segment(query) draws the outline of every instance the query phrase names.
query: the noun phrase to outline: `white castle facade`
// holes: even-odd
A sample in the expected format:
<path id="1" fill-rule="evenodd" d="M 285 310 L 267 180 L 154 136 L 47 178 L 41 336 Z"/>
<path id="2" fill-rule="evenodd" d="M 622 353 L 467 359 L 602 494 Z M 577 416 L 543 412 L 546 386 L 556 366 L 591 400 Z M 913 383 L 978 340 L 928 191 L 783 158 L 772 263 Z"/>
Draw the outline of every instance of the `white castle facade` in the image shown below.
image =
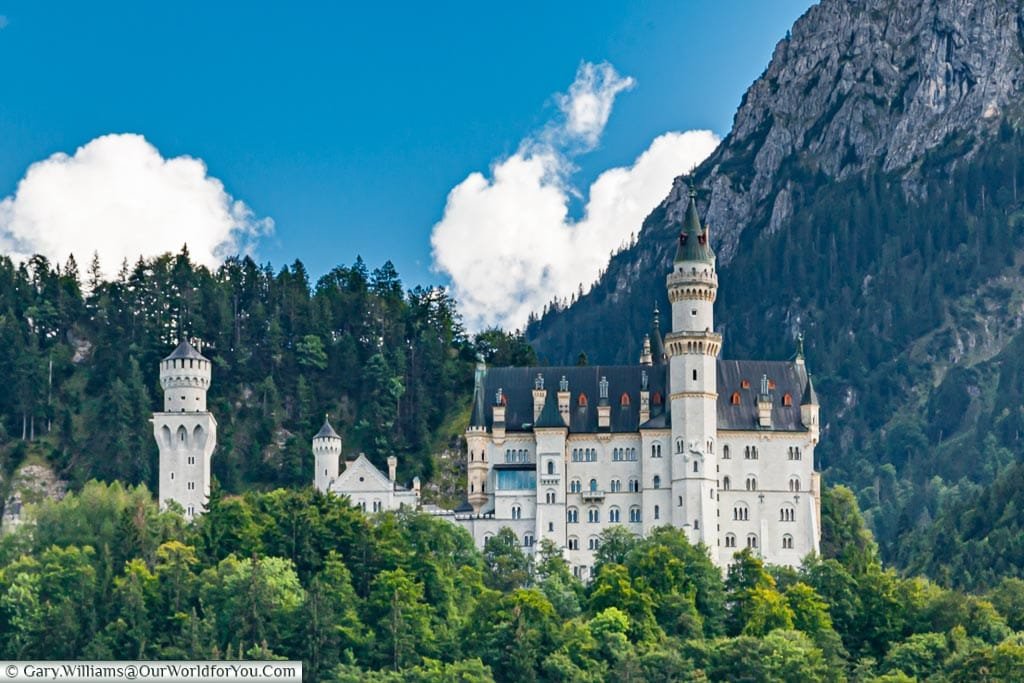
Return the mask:
<path id="1" fill-rule="evenodd" d="M 801 351 L 793 362 L 720 360 L 722 336 L 715 332 L 713 310 L 718 287 L 716 260 L 691 194 L 667 287 L 672 309 L 672 330 L 662 342 L 657 319 L 637 366 L 502 368 L 478 367 L 472 417 L 466 435 L 468 455 L 468 504 L 456 512 L 456 519 L 468 528 L 480 546 L 502 527 L 511 527 L 528 550 L 547 537 L 561 547 L 578 577 L 588 578 L 602 531 L 616 524 L 642 535 L 663 524 L 682 528 L 692 542 L 705 544 L 716 564 L 725 567 L 739 549 L 750 548 L 770 563 L 797 566 L 806 554 L 820 550 L 820 479 L 814 468 L 814 450 L 819 438 L 819 406 Z"/>
<path id="2" fill-rule="evenodd" d="M 714 306 L 718 285 L 716 260 L 691 193 L 668 285 L 673 330 L 662 340 L 657 315 L 638 365 L 513 368 L 477 367 L 472 415 L 467 432 L 467 501 L 455 511 L 434 511 L 467 528 L 480 548 L 503 527 L 511 528 L 529 553 L 546 537 L 562 548 L 577 577 L 589 578 L 603 530 L 619 525 L 639 535 L 666 524 L 682 529 L 693 543 L 704 543 L 717 565 L 725 567 L 739 549 L 749 548 L 771 563 L 794 566 L 820 546 L 820 478 L 814 467 L 814 450 L 819 438 L 819 406 L 801 351 L 793 361 L 729 361 L 718 358 L 723 336 L 714 331 Z M 160 453 L 159 498 L 162 508 L 172 499 L 181 505 L 188 519 L 202 513 L 210 492 L 210 459 L 216 444 L 216 421 L 205 405 L 211 374 L 210 361 L 184 341 L 159 366 L 165 411 L 154 413 L 153 426 Z M 313 485 L 322 492 L 346 496 L 367 513 L 421 506 L 419 480 L 408 489 L 396 481 L 397 458 L 389 457 L 387 476 L 361 454 L 341 468 L 342 440 L 327 420 L 312 441 L 315 466 Z"/>

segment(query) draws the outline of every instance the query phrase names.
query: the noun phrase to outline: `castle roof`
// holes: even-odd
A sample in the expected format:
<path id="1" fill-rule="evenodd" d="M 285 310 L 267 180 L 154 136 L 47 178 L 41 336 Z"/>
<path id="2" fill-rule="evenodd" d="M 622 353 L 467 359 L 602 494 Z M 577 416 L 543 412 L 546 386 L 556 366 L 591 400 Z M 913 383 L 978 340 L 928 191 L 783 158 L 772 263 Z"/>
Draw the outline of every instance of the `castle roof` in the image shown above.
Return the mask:
<path id="1" fill-rule="evenodd" d="M 660 314 L 657 306 L 655 306 L 652 323 L 652 330 L 650 335 L 652 363 L 656 366 L 665 364 L 667 358 L 663 340 L 660 328 Z"/>
<path id="2" fill-rule="evenodd" d="M 323 425 L 313 439 L 320 438 L 340 438 L 340 437 L 329 423 L 327 416 L 325 416 L 325 420 Z"/>
<path id="3" fill-rule="evenodd" d="M 610 432 L 636 432 L 639 428 L 640 393 L 646 376 L 651 397 L 651 415 L 664 409 L 666 388 L 666 373 L 647 366 L 627 366 L 507 367 L 488 368 L 482 383 L 483 395 L 494 397 L 500 388 L 506 404 L 505 419 L 506 430 L 512 432 L 531 431 L 534 427 L 532 393 L 536 376 L 540 373 L 546 380 L 546 386 L 554 386 L 564 375 L 570 394 L 569 433 L 597 433 L 597 409 L 600 399 L 600 382 L 602 377 L 607 378 L 610 398 Z M 557 412 L 557 393 L 549 389 L 545 406 L 536 426 L 546 426 L 553 423 L 552 409 Z M 481 423 L 470 423 L 476 426 L 493 427 L 493 410 L 484 410 Z M 558 415 L 557 426 L 565 426 L 562 417 Z M 655 405 L 654 394 L 659 394 L 659 403 Z M 624 393 L 627 401 L 621 400 Z"/>
<path id="4" fill-rule="evenodd" d="M 550 381 L 565 376 L 570 394 L 569 433 L 598 433 L 597 414 L 600 380 L 606 376 L 609 385 L 610 431 L 614 433 L 630 433 L 645 429 L 664 429 L 670 427 L 671 419 L 667 410 L 667 367 L 631 366 L 505 367 L 488 369 L 481 381 L 481 396 L 495 396 L 499 388 L 506 404 L 505 425 L 508 432 L 530 432 L 536 427 L 563 426 L 564 422 L 557 411 L 557 395 L 550 389 L 539 419 L 533 424 L 533 391 L 535 378 L 539 373 Z M 772 425 L 768 431 L 802 431 L 806 429 L 801 420 L 798 397 L 806 396 L 809 379 L 803 366 L 792 361 L 721 360 L 717 360 L 717 422 L 719 430 L 744 431 L 767 431 L 759 426 L 757 402 L 762 377 L 767 377 L 772 405 Z M 650 398 L 650 417 L 641 426 L 639 413 L 640 397 L 645 375 Z M 481 409 L 477 426 L 492 428 L 493 411 Z"/>
<path id="5" fill-rule="evenodd" d="M 701 226 L 695 202 L 696 193 L 691 189 L 688 203 L 679 237 L 677 249 L 674 262 L 694 261 L 710 263 L 714 261 L 714 254 L 709 243 L 709 233 Z"/>
<path id="6" fill-rule="evenodd" d="M 544 405 L 535 425 L 534 428 L 565 428 L 566 425 L 558 409 L 557 393 L 548 389 Z"/>
<path id="7" fill-rule="evenodd" d="M 204 360 L 208 360 L 197 351 L 188 341 L 183 339 L 170 355 L 163 359 L 166 360 L 193 359 Z"/>
<path id="8" fill-rule="evenodd" d="M 810 375 L 807 375 L 807 379 L 805 388 L 800 405 L 818 405 L 818 401 Z"/>

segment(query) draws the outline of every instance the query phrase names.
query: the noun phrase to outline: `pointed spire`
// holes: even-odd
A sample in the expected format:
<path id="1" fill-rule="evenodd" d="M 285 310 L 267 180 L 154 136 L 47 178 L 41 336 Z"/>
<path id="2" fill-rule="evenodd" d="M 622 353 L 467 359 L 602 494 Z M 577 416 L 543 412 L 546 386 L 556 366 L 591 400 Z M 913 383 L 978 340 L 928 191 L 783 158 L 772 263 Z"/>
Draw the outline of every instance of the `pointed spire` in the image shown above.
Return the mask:
<path id="1" fill-rule="evenodd" d="M 536 422 L 533 428 L 565 428 L 566 424 L 560 413 L 557 400 L 557 396 L 552 392 L 548 392 L 544 405 Z"/>
<path id="2" fill-rule="evenodd" d="M 665 365 L 667 357 L 660 329 L 660 314 L 657 304 L 655 304 L 652 322 L 652 329 L 650 337 L 651 343 L 651 351 L 652 361 L 654 365 Z"/>
<path id="3" fill-rule="evenodd" d="M 486 427 L 486 418 L 484 388 L 484 382 L 486 374 L 486 365 L 482 355 L 478 353 L 474 382 L 473 407 L 470 423 L 470 427 Z"/>
<path id="4" fill-rule="evenodd" d="M 817 397 L 813 385 L 811 376 L 809 373 L 801 402 L 801 405 L 819 405 Z"/>
<path id="5" fill-rule="evenodd" d="M 323 425 L 319 431 L 314 437 L 314 439 L 319 438 L 336 438 L 340 439 L 340 437 L 333 428 L 329 422 L 328 416 L 326 413 Z"/>
<path id="6" fill-rule="evenodd" d="M 183 338 L 171 354 L 163 360 L 189 359 L 208 360 L 197 351 L 188 340 Z"/>
<path id="7" fill-rule="evenodd" d="M 692 184 L 689 188 L 689 199 L 682 223 L 674 262 L 686 261 L 709 262 L 714 261 L 714 254 L 708 242 L 709 234 L 701 225 L 696 205 L 696 191 Z"/>

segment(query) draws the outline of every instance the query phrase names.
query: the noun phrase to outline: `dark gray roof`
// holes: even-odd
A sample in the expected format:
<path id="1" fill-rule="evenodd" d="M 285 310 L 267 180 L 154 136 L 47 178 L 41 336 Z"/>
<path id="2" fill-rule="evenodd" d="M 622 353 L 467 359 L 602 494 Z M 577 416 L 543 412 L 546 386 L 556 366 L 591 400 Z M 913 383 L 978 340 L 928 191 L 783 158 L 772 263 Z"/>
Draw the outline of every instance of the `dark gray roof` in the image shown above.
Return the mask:
<path id="1" fill-rule="evenodd" d="M 315 438 L 340 438 L 340 437 L 331 426 L 326 416 L 325 415 L 325 420 L 323 425 L 314 437 Z"/>
<path id="2" fill-rule="evenodd" d="M 458 513 L 473 512 L 473 508 L 468 500 L 464 500 L 459 506 L 455 508 L 454 512 Z"/>
<path id="3" fill-rule="evenodd" d="M 801 405 L 818 405 L 818 401 L 810 375 L 808 373 L 805 389 L 801 401 Z"/>
<path id="4" fill-rule="evenodd" d="M 190 359 L 208 360 L 203 356 L 186 340 L 182 340 L 172 353 L 163 360 Z"/>
<path id="5" fill-rule="evenodd" d="M 660 315 L 657 306 L 655 306 L 652 323 L 651 340 L 651 347 L 652 361 L 653 365 L 657 366 L 666 364 L 667 358 L 660 328 Z"/>
<path id="6" fill-rule="evenodd" d="M 740 361 L 718 360 L 717 382 L 718 396 L 717 406 L 718 428 L 724 430 L 759 430 L 758 423 L 757 401 L 762 376 L 766 375 L 775 386 L 769 391 L 772 401 L 772 431 L 805 431 L 801 421 L 798 397 L 803 395 L 807 379 L 805 367 L 791 361 Z M 784 406 L 784 398 L 787 393 L 791 399 L 791 406 Z M 734 405 L 732 401 L 734 392 L 739 395 L 739 403 Z M 742 387 L 745 379 L 749 384 L 748 388 Z"/>
<path id="7" fill-rule="evenodd" d="M 642 384 L 642 373 L 647 372 L 651 401 L 651 417 L 642 426 L 647 429 L 662 429 L 670 426 L 670 415 L 665 411 L 668 367 L 638 366 L 507 367 L 486 369 L 481 386 L 482 395 L 490 398 L 482 412 L 480 426 L 492 428 L 492 403 L 500 387 L 506 403 L 506 430 L 514 433 L 533 430 L 533 387 L 538 373 L 544 376 L 549 395 L 536 426 L 561 426 L 563 422 L 557 410 L 557 396 L 555 388 L 563 374 L 567 379 L 571 396 L 569 429 L 570 433 L 596 433 L 600 377 L 608 377 L 612 433 L 630 433 L 639 431 L 639 395 Z M 808 389 L 808 377 L 804 366 L 791 361 L 746 361 L 718 360 L 718 399 L 717 406 L 718 428 L 723 430 L 758 431 L 757 396 L 763 374 L 775 385 L 769 392 L 772 400 L 772 431 L 804 431 L 799 406 Z M 734 405 L 731 398 L 734 392 L 739 393 L 739 403 Z M 785 394 L 790 394 L 791 406 L 784 405 Z M 580 405 L 580 393 L 587 395 L 585 405 Z M 628 403 L 623 405 L 622 394 L 628 395 Z M 742 385 L 744 379 L 750 384 L 746 389 Z"/>
<path id="8" fill-rule="evenodd" d="M 533 401 L 532 392 L 537 373 L 542 375 L 548 388 L 548 403 L 554 398 L 557 402 L 556 389 L 562 376 L 566 376 L 571 397 L 569 431 L 575 433 L 596 433 L 599 396 L 599 381 L 605 376 L 609 383 L 611 432 L 637 432 L 639 427 L 639 407 L 643 373 L 647 374 L 652 400 L 652 415 L 664 409 L 666 374 L 663 369 L 637 365 L 631 366 L 508 367 L 487 369 L 483 383 L 485 396 L 489 398 L 484 416 L 484 426 L 491 429 L 493 418 L 492 403 L 500 387 L 506 400 L 506 431 L 531 431 L 533 427 Z M 655 392 L 661 397 L 661 405 L 654 405 Z M 585 405 L 580 405 L 580 394 L 586 395 Z M 628 403 L 624 406 L 621 399 L 624 393 L 628 398 Z M 548 421 L 544 419 L 539 423 L 544 424 Z"/>
<path id="9" fill-rule="evenodd" d="M 545 403 L 534 427 L 543 428 L 566 428 L 565 423 L 558 409 L 557 393 L 549 389 L 546 396 Z"/>
<path id="10" fill-rule="evenodd" d="M 479 427 L 487 425 L 485 403 L 484 380 L 486 373 L 486 369 L 481 360 L 478 364 L 475 373 L 475 379 L 473 401 L 473 405 L 470 422 L 470 426 Z"/>

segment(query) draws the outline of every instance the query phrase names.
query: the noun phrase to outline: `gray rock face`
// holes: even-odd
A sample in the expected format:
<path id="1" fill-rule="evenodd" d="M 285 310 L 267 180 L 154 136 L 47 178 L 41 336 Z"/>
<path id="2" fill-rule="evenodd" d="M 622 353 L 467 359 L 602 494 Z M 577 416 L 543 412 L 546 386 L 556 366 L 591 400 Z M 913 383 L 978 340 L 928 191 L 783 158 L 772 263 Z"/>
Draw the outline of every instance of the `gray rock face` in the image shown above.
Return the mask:
<path id="1" fill-rule="evenodd" d="M 710 229 L 720 266 L 727 268 L 736 255 L 744 230 L 761 235 L 788 230 L 804 194 L 823 180 L 847 178 L 879 168 L 898 175 L 906 192 L 920 199 L 922 162 L 926 154 L 953 140 L 967 145 L 949 156 L 948 165 L 966 157 L 1005 120 L 1020 124 L 1024 101 L 1024 4 L 1014 0 L 825 0 L 801 16 L 786 39 L 780 41 L 764 74 L 748 89 L 735 116 L 733 128 L 716 151 L 695 171 L 701 213 Z M 569 309 L 551 313 L 527 331 L 529 339 L 547 359 L 572 362 L 588 340 L 605 333 L 602 319 L 630 321 L 614 357 L 602 361 L 633 362 L 639 352 L 637 331 L 647 329 L 651 302 L 661 297 L 687 195 L 683 178 L 677 178 L 668 196 L 645 221 L 636 245 L 614 257 L 598 285 Z"/>
<path id="2" fill-rule="evenodd" d="M 791 192 L 779 183 L 779 170 L 789 161 L 799 161 L 806 169 L 839 180 L 878 164 L 885 170 L 904 174 L 907 190 L 914 192 L 914 178 L 924 153 L 956 135 L 982 133 L 1021 111 L 1018 98 L 1024 83 L 1024 6 L 1011 0 L 827 0 L 812 8 L 794 24 L 790 38 L 780 41 L 764 74 L 749 88 L 736 115 L 732 131 L 696 175 L 709 192 L 706 208 L 707 223 L 718 228 L 715 241 L 724 266 L 734 257 L 741 231 L 756 224 L 771 232 L 782 229 L 793 213 Z M 676 214 L 676 191 L 666 200 L 669 217 Z"/>

